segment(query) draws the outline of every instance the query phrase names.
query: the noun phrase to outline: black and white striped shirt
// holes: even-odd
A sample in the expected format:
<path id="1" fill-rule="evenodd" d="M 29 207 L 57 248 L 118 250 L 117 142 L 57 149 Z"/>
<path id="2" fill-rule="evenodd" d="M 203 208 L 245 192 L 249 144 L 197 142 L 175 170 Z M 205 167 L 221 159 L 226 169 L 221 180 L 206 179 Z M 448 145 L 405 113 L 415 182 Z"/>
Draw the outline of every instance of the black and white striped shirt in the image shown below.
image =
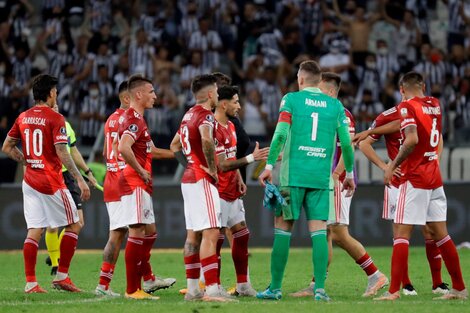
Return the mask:
<path id="1" fill-rule="evenodd" d="M 45 9 L 51 9 L 55 7 L 65 8 L 65 0 L 42 0 L 44 10 Z"/>
<path id="2" fill-rule="evenodd" d="M 460 8 L 463 4 L 463 0 L 448 0 L 448 10 L 449 14 L 448 25 L 448 32 L 451 33 L 460 33 L 464 32 L 465 24 L 460 14 Z"/>
<path id="3" fill-rule="evenodd" d="M 189 42 L 192 33 L 194 33 L 199 30 L 199 26 L 198 19 L 196 15 L 190 16 L 189 15 L 182 18 L 180 23 L 179 34 L 180 32 L 180 37 L 183 41 L 185 43 Z"/>
<path id="4" fill-rule="evenodd" d="M 220 62 L 219 57 L 219 53 L 214 49 L 220 49 L 222 46 L 222 42 L 220 37 L 218 33 L 212 30 L 208 30 L 207 34 L 203 34 L 199 31 L 194 32 L 191 36 L 188 46 L 189 49 L 201 50 L 203 53 L 203 66 L 212 69 L 218 68 Z"/>
<path id="5" fill-rule="evenodd" d="M 98 32 L 101 26 L 106 23 L 110 24 L 112 20 L 111 7 L 111 0 L 90 0 L 90 4 L 92 12 L 92 16 L 90 21 L 92 32 Z"/>
<path id="6" fill-rule="evenodd" d="M 92 70 L 92 80 L 97 81 L 98 79 L 98 70 L 99 66 L 103 66 L 107 67 L 108 71 L 108 78 L 112 78 L 114 74 L 114 65 L 115 65 L 117 61 L 117 57 L 114 55 L 95 55 Z"/>
<path id="7" fill-rule="evenodd" d="M 262 104 L 263 109 L 268 115 L 268 122 L 274 123 L 278 120 L 279 114 L 279 106 L 282 99 L 282 94 L 281 89 L 278 84 L 270 84 L 264 80 L 256 80 L 255 85 L 259 92 L 261 96 L 263 105 Z"/>
<path id="8" fill-rule="evenodd" d="M 460 95 L 457 99 L 456 104 L 456 108 L 457 118 L 461 120 L 461 125 L 456 125 L 459 127 L 458 128 L 470 126 L 470 96 L 462 95 Z"/>
<path id="9" fill-rule="evenodd" d="M 46 22 L 45 28 L 46 30 L 50 29 L 54 29 L 53 30 L 49 36 L 48 36 L 46 41 L 48 46 L 55 46 L 59 40 L 63 35 L 63 30 L 62 23 L 59 18 L 51 18 L 53 19 L 48 19 Z"/>
<path id="10" fill-rule="evenodd" d="M 321 1 L 316 1 L 313 3 L 308 3 L 308 1 L 300 3 L 301 9 L 301 14 L 303 26 L 302 28 L 305 34 L 316 36 L 320 32 L 322 28 L 323 12 L 321 6 Z"/>
<path id="11" fill-rule="evenodd" d="M 13 77 L 15 81 L 15 86 L 19 88 L 26 88 L 28 85 L 31 79 L 31 71 L 32 67 L 31 62 L 28 57 L 21 61 L 15 58 L 13 58 L 12 63 L 12 71 Z"/>
<path id="12" fill-rule="evenodd" d="M 144 74 L 147 78 L 152 79 L 153 77 L 153 63 L 151 57 L 152 54 L 155 54 L 155 48 L 148 44 L 144 44 L 143 46 L 139 46 L 135 41 L 129 47 L 128 53 L 129 57 L 129 65 L 130 75 L 138 73 Z"/>
<path id="13" fill-rule="evenodd" d="M 53 76 L 59 78 L 62 73 L 63 73 L 62 69 L 64 65 L 73 63 L 73 57 L 71 54 L 65 53 L 60 53 L 56 51 L 48 49 L 50 50 L 47 51 L 47 55 L 49 62 L 49 73 Z"/>
<path id="14" fill-rule="evenodd" d="M 96 114 L 104 116 L 106 107 L 105 103 L 102 97 L 92 98 L 89 96 L 85 96 L 81 108 L 81 112 L 86 113 Z M 81 135 L 88 137 L 96 137 L 104 121 L 93 118 L 89 119 L 83 119 L 80 125 Z"/>
<path id="15" fill-rule="evenodd" d="M 5 78 L 4 76 L 0 76 L 0 97 L 10 97 L 10 93 L 12 89 L 12 86 L 6 82 Z"/>
<path id="16" fill-rule="evenodd" d="M 372 69 L 360 67 L 358 70 L 358 76 L 360 84 L 356 96 L 356 103 L 362 102 L 362 99 L 364 90 L 370 90 L 372 93 L 372 101 L 379 101 L 379 94 L 382 87 L 382 83 L 378 69 Z"/>
<path id="17" fill-rule="evenodd" d="M 431 87 L 436 84 L 442 86 L 445 81 L 446 67 L 444 62 L 440 61 L 437 63 L 433 63 L 427 60 L 426 61 L 422 61 L 415 66 L 413 69 L 424 76 L 427 88 L 426 88 L 429 93 Z"/>
<path id="18" fill-rule="evenodd" d="M 388 54 L 382 55 L 378 54 L 376 55 L 377 67 L 378 72 L 379 72 L 382 85 L 385 85 L 389 77 L 388 77 L 390 73 L 397 74 L 400 70 L 400 68 L 396 55 L 393 54 L 389 52 Z"/>
<path id="19" fill-rule="evenodd" d="M 205 67 L 201 65 L 201 66 L 197 67 L 193 65 L 189 64 L 182 68 L 180 79 L 183 82 L 191 82 L 193 78 L 199 75 L 205 74 L 209 74 L 211 71 L 211 69 Z M 189 107 L 195 103 L 195 100 L 191 91 L 190 88 L 189 88 L 181 90 L 185 96 L 185 105 Z"/>

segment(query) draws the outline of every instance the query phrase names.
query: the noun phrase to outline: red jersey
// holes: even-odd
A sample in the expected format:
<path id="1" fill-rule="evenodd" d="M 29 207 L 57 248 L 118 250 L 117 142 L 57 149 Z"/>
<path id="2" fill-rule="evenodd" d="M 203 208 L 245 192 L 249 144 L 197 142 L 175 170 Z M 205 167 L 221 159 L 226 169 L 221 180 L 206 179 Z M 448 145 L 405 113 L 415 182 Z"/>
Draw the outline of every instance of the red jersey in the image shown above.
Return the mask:
<path id="1" fill-rule="evenodd" d="M 344 111 L 349 123 L 349 132 L 352 138 L 355 134 L 355 120 L 352 114 L 349 110 L 345 108 Z M 342 153 L 341 148 L 340 141 L 339 143 L 339 138 L 337 138 L 337 147 L 335 152 L 334 161 L 334 165 L 333 170 L 335 169 L 340 159 Z M 339 179 L 340 182 L 343 182 L 345 178 L 346 174 L 344 171 L 340 176 Z"/>
<path id="2" fill-rule="evenodd" d="M 24 180 L 27 184 L 39 192 L 50 195 L 54 194 L 57 190 L 66 188 L 62 174 L 62 163 L 56 152 L 55 147 L 56 144 L 67 144 L 68 142 L 64 117 L 50 108 L 45 106 L 35 106 L 20 114 L 8 134 L 10 137 L 21 140 L 23 153 L 27 164 Z"/>
<path id="3" fill-rule="evenodd" d="M 400 115 L 402 138 L 407 139 L 404 130 L 407 126 L 416 125 L 419 141 L 410 155 L 403 162 L 401 166 L 405 181 L 410 181 L 414 188 L 427 189 L 435 189 L 443 185 L 439 166 L 438 155 L 438 148 L 442 126 L 442 118 L 440 106 L 438 99 L 431 97 L 426 97 L 420 98 L 416 97 L 399 104 L 398 108 Z"/>
<path id="4" fill-rule="evenodd" d="M 134 142 L 132 146 L 132 150 L 138 163 L 152 175 L 152 171 L 151 160 L 152 162 L 151 151 L 152 141 L 145 121 L 143 117 L 131 107 L 122 114 L 119 120 L 119 138 L 125 135 L 129 135 L 133 138 Z M 127 163 L 121 172 L 119 180 L 121 195 L 129 195 L 134 191 L 136 187 L 141 187 L 150 194 L 152 193 L 152 181 L 148 184 L 146 184 L 135 170 L 130 166 Z"/>
<path id="5" fill-rule="evenodd" d="M 384 135 L 385 142 L 388 156 L 390 160 L 394 160 L 398 153 L 402 139 L 400 131 L 393 133 Z M 385 125 L 393 121 L 400 119 L 400 115 L 398 112 L 397 105 L 383 112 L 375 119 L 370 128 L 371 129 Z M 393 175 L 391 183 L 394 187 L 398 187 L 400 184 L 400 179 Z M 381 135 L 376 135 L 374 134 L 369 136 L 376 141 L 380 139 Z"/>
<path id="6" fill-rule="evenodd" d="M 213 129 L 215 125 L 215 119 L 213 113 L 200 105 L 195 105 L 184 115 L 178 132 L 184 153 L 188 161 L 188 164 L 184 172 L 182 179 L 182 183 L 195 183 L 205 177 L 210 182 L 214 182 L 212 177 L 208 174 L 200 167 L 201 165 L 207 167 L 207 163 L 202 148 L 201 136 L 200 134 L 199 127 L 203 125 L 207 125 Z"/>
<path id="7" fill-rule="evenodd" d="M 216 129 L 215 133 L 216 143 L 216 155 L 225 154 L 226 160 L 236 160 L 237 146 L 237 141 L 235 125 L 230 120 L 226 126 L 216 122 Z M 218 185 L 219 197 L 225 200 L 231 202 L 237 199 L 241 196 L 238 186 L 240 176 L 237 169 L 225 172 L 218 171 L 218 177 L 219 181 Z"/>
<path id="8" fill-rule="evenodd" d="M 125 167 L 125 162 L 120 153 L 116 156 L 112 148 L 114 139 L 119 139 L 119 120 L 125 110 L 119 108 L 109 117 L 105 124 L 104 133 L 106 144 L 106 149 L 105 153 L 107 170 L 104 182 L 104 201 L 109 202 L 120 201 L 121 193 L 119 186 L 119 179 L 121 170 Z"/>

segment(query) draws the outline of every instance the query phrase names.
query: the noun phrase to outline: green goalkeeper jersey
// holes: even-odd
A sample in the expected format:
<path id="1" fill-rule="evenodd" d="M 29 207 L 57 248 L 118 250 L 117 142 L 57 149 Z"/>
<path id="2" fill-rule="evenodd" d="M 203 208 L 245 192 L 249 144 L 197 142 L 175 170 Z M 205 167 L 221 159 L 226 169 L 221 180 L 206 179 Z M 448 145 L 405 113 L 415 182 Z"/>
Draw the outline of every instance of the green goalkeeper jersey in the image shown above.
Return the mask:
<path id="1" fill-rule="evenodd" d="M 297 92 L 288 93 L 283 97 L 280 108 L 280 118 L 278 123 L 268 159 L 268 164 L 274 165 L 283 143 L 285 142 L 280 173 L 280 185 L 285 186 L 324 189 L 333 189 L 333 183 L 331 176 L 332 166 L 336 145 L 337 133 L 340 137 L 341 146 L 351 145 L 348 129 L 348 120 L 345 114 L 343 106 L 340 101 L 322 93 L 318 88 L 309 87 Z M 351 152 L 352 148 L 348 155 L 349 159 L 346 165 L 346 171 L 352 172 Z M 288 128 L 285 138 L 278 141 L 280 130 Z M 273 147 L 277 141 L 280 147 Z"/>

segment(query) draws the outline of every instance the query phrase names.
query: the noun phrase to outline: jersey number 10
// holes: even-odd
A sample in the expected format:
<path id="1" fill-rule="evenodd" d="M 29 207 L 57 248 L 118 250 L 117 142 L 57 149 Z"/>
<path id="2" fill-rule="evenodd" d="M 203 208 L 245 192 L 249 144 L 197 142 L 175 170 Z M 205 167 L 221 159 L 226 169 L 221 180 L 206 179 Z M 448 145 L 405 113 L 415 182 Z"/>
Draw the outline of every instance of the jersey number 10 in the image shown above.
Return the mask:
<path id="1" fill-rule="evenodd" d="M 32 149 L 35 156 L 40 157 L 42 154 L 43 150 L 43 134 L 41 129 L 36 129 L 32 132 L 32 136 L 31 135 L 31 131 L 30 129 L 26 129 L 24 130 L 25 140 L 25 144 L 26 152 L 27 156 L 31 156 L 30 152 L 31 146 L 30 148 L 31 141 L 32 143 Z M 30 137 L 32 137 L 32 140 L 31 139 Z"/>

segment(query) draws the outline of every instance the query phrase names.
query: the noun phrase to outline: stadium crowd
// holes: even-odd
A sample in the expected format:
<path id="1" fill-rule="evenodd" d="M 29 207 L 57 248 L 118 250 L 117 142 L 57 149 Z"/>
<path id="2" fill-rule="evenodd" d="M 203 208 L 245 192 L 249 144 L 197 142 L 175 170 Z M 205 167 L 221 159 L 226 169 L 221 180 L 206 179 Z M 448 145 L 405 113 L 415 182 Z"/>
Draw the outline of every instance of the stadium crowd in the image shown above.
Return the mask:
<path id="1" fill-rule="evenodd" d="M 274 1 L 260 0 L 142 1 L 94 0 L 85 1 L 43 0 L 4 0 L 0 16 L 0 139 L 3 140 L 18 114 L 33 104 L 30 92 L 31 78 L 40 73 L 48 73 L 60 78 L 58 100 L 61 112 L 76 128 L 81 145 L 92 145 L 104 121 L 118 106 L 117 87 L 129 74 L 142 73 L 154 82 L 158 97 L 156 106 L 146 114 L 151 134 L 158 146 L 168 147 L 184 112 L 195 103 L 190 91 L 190 82 L 196 75 L 218 71 L 228 74 L 241 89 L 242 107 L 240 118 L 251 139 L 268 142 L 271 137 L 278 117 L 278 107 L 283 94 L 296 89 L 296 75 L 299 63 L 308 59 L 316 59 L 323 69 L 340 74 L 343 82 L 339 97 L 347 108 L 357 117 L 357 131 L 366 129 L 380 112 L 393 106 L 401 100 L 397 88 L 398 74 L 414 69 L 425 75 L 428 93 L 440 99 L 444 113 L 444 139 L 460 143 L 470 141 L 470 2 L 462 0 L 402 0 L 398 1 L 292 0 Z"/>

